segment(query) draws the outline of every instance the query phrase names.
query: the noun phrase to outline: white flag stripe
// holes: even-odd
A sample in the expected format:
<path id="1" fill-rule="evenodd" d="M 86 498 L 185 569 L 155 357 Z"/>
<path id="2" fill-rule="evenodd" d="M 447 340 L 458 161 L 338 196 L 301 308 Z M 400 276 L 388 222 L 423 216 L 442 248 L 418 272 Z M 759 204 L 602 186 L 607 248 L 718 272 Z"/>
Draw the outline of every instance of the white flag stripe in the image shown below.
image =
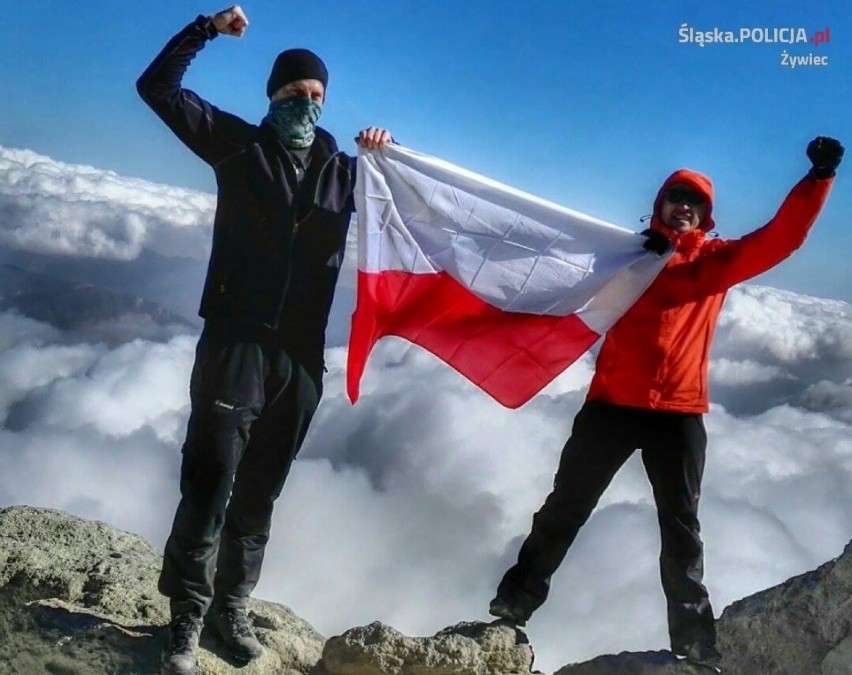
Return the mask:
<path id="1" fill-rule="evenodd" d="M 363 272 L 402 271 L 418 274 L 443 271 L 488 303 L 506 311 L 561 316 L 582 312 L 595 324 L 609 326 L 642 293 L 666 261 L 642 250 L 642 239 L 634 233 L 521 192 L 437 160 L 394 145 L 379 151 L 360 151 L 357 201 L 359 216 L 359 267 Z M 593 300 L 606 289 L 607 304 Z"/>
<path id="2" fill-rule="evenodd" d="M 422 154 L 399 145 L 387 145 L 380 153 L 365 153 L 369 156 L 375 154 L 389 162 L 398 161 L 422 175 L 435 181 L 456 186 L 462 191 L 475 197 L 520 213 L 524 213 L 532 219 L 542 222 L 560 222 L 565 216 L 576 219 L 576 227 L 587 226 L 593 236 L 597 236 L 601 228 L 614 230 L 623 234 L 633 234 L 631 231 L 530 194 L 436 158 Z"/>
<path id="3" fill-rule="evenodd" d="M 621 270 L 605 284 L 597 294 L 583 307 L 575 313 L 590 329 L 601 335 L 605 334 L 648 288 L 662 269 L 671 254 L 664 257 L 648 255 L 636 263 Z"/>

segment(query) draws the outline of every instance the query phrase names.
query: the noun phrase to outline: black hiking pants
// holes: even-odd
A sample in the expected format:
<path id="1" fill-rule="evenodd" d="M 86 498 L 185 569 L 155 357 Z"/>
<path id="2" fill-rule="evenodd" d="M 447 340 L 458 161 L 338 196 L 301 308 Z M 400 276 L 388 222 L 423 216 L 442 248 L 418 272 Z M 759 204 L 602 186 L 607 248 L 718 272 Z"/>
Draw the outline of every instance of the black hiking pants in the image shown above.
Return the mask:
<path id="1" fill-rule="evenodd" d="M 320 391 L 306 371 L 266 337 L 255 331 L 207 322 L 198 344 L 190 385 L 191 411 L 182 460 L 180 486 L 181 498 L 166 546 L 158 590 L 170 598 L 172 615 L 189 611 L 203 616 L 213 601 L 218 607 L 243 608 L 258 581 L 270 531 L 274 500 L 278 497 L 318 403 Z"/>
<path id="2" fill-rule="evenodd" d="M 499 586 L 498 595 L 528 615 L 544 602 L 548 594 L 550 577 L 557 569 L 573 541 L 617 471 L 637 448 L 642 448 L 642 459 L 653 490 L 661 533 L 660 575 L 667 602 L 669 630 L 673 651 L 698 640 L 715 643 L 714 617 L 703 580 L 703 548 L 697 514 L 701 481 L 705 462 L 706 434 L 701 415 L 648 410 L 591 401 L 585 404 L 575 419 L 571 436 L 563 449 L 552 491 L 533 518 L 532 530 L 521 547 L 517 564 L 507 571 Z"/>

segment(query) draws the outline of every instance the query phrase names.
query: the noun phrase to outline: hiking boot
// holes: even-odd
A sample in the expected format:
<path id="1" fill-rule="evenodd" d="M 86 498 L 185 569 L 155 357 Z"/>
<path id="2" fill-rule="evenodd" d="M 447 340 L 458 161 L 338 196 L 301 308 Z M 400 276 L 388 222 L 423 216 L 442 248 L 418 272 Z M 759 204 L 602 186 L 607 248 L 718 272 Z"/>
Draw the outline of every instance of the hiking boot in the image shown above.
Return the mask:
<path id="1" fill-rule="evenodd" d="M 505 620 L 514 625 L 520 627 L 524 627 L 529 617 L 522 609 L 510 603 L 500 596 L 496 596 L 491 602 L 489 608 L 489 614 Z"/>
<path id="2" fill-rule="evenodd" d="M 223 608 L 214 610 L 211 623 L 232 657 L 240 661 L 247 662 L 259 658 L 263 652 L 263 648 L 253 632 L 245 609 L 239 608 Z"/>
<path id="3" fill-rule="evenodd" d="M 675 655 L 681 658 L 685 658 L 688 663 L 702 666 L 716 673 L 721 673 L 721 664 L 722 656 L 713 643 L 705 641 L 698 641 L 674 650 Z"/>
<path id="4" fill-rule="evenodd" d="M 196 671 L 199 640 L 202 628 L 202 620 L 199 615 L 192 613 L 182 613 L 173 617 L 169 625 L 166 644 L 162 652 L 161 671 L 162 675 L 194 675 Z"/>

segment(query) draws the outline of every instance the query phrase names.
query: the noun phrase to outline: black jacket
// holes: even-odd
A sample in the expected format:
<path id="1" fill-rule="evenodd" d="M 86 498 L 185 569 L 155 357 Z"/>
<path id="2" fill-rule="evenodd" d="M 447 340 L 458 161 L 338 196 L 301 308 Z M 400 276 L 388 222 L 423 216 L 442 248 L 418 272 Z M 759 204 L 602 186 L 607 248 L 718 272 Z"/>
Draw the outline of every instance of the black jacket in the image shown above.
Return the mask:
<path id="1" fill-rule="evenodd" d="M 191 150 L 213 167 L 219 187 L 211 254 L 199 314 L 208 321 L 226 322 L 267 333 L 319 382 L 322 372 L 326 324 L 343 256 L 348 226 L 354 208 L 352 194 L 355 177 L 354 159 L 338 150 L 334 137 L 317 127 L 307 174 L 299 184 L 292 158 L 266 122 L 256 126 L 217 108 L 180 84 L 190 61 L 217 33 L 207 17 L 200 16 L 171 39 L 136 83 L 140 96 Z"/>

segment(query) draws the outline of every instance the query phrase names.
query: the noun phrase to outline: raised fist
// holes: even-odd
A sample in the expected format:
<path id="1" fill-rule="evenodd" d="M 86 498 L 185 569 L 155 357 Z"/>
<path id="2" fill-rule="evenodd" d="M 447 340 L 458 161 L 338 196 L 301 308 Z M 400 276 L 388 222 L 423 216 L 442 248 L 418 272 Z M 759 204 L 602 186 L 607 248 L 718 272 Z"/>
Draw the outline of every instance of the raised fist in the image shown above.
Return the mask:
<path id="1" fill-rule="evenodd" d="M 240 6 L 235 5 L 214 15 L 210 18 L 214 26 L 219 33 L 240 37 L 244 34 L 245 30 L 248 25 L 248 21 L 243 11 Z"/>
<path id="2" fill-rule="evenodd" d="M 838 140 L 828 137 L 820 136 L 811 141 L 808 146 L 806 153 L 813 165 L 811 172 L 814 177 L 819 179 L 831 177 L 840 163 L 844 153 L 844 148 Z"/>

